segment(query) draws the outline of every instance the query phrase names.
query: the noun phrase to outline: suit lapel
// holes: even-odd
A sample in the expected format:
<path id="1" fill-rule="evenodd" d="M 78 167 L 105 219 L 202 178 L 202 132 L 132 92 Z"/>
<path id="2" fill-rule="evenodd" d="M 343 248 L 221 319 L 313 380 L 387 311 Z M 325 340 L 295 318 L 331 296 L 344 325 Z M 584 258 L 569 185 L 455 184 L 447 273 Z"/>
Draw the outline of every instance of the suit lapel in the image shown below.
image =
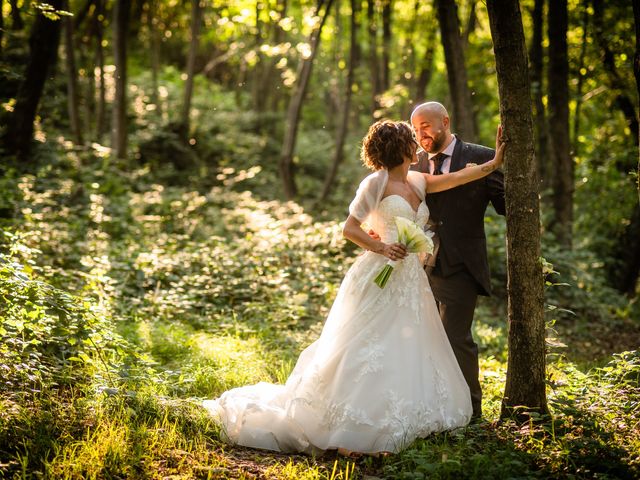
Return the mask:
<path id="1" fill-rule="evenodd" d="M 452 156 L 451 161 L 450 168 L 450 172 L 454 172 L 462 169 L 466 164 L 464 160 L 462 152 L 464 147 L 464 142 L 460 138 L 456 137 L 456 142 Z"/>

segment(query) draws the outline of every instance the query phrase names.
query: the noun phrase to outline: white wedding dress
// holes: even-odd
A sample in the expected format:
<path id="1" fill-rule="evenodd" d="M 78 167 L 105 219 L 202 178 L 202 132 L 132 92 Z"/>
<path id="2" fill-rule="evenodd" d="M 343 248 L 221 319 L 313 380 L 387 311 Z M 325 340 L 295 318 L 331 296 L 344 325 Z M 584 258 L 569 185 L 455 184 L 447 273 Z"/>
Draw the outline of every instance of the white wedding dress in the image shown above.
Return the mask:
<path id="1" fill-rule="evenodd" d="M 235 444 L 278 451 L 316 453 L 337 448 L 366 453 L 399 451 L 418 437 L 467 425 L 472 412 L 469 390 L 444 331 L 428 281 L 417 254 L 411 254 L 396 265 L 385 288 L 381 289 L 372 281 L 388 260 L 381 255 L 367 251 L 356 260 L 345 276 L 319 339 L 303 351 L 285 385 L 276 385 L 263 382 L 227 391 L 218 399 L 205 401 L 204 406 L 220 421 L 225 439 Z M 368 223 L 388 244 L 397 240 L 394 216 L 407 217 L 421 226 L 426 225 L 429 210 L 423 200 L 416 213 L 402 196 L 391 195 L 376 200 L 366 213 Z"/>

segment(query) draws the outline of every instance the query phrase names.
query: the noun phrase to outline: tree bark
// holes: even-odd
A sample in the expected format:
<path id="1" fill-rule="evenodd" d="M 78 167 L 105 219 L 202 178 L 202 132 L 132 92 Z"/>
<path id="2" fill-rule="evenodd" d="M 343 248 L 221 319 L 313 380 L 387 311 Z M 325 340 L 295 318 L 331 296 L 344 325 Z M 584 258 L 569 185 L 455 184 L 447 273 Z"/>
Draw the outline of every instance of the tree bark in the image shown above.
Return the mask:
<path id="1" fill-rule="evenodd" d="M 550 170 L 549 153 L 548 148 L 549 136 L 544 101 L 543 103 L 544 80 L 544 66 L 543 33 L 545 0 L 536 0 L 532 12 L 532 18 L 533 30 L 530 51 L 530 63 L 531 85 L 533 102 L 534 119 L 538 173 L 543 188 L 549 187 L 553 176 L 549 174 Z"/>
<path id="2" fill-rule="evenodd" d="M 298 192 L 295 182 L 293 166 L 293 157 L 302 106 L 310 78 L 314 60 L 318 50 L 322 30 L 334 0 L 318 0 L 315 16 L 320 15 L 321 8 L 325 8 L 319 24 L 315 30 L 311 33 L 309 41 L 311 48 L 311 55 L 306 59 L 300 59 L 295 89 L 289 104 L 283 143 L 279 165 L 280 173 L 282 177 L 285 196 L 289 200 L 294 198 Z"/>
<path id="3" fill-rule="evenodd" d="M 188 141 L 190 126 L 190 115 L 196 59 L 198 49 L 202 7 L 199 0 L 192 0 L 191 23 L 191 38 L 187 66 L 187 78 L 185 82 L 185 86 L 182 112 L 180 124 L 181 124 L 183 140 Z"/>
<path id="4" fill-rule="evenodd" d="M 338 169 L 344 158 L 344 144 L 348 132 L 349 118 L 354 80 L 354 72 L 358 54 L 357 49 L 357 24 L 353 12 L 358 0 L 350 0 L 352 13 L 350 27 L 350 47 L 349 62 L 343 102 L 342 103 L 341 119 L 337 131 L 337 137 L 335 151 L 333 161 L 326 175 L 319 201 L 324 202 L 329 196 L 334 184 Z"/>
<path id="5" fill-rule="evenodd" d="M 571 248 L 572 240 L 574 177 L 574 163 L 570 153 L 569 119 L 568 56 L 567 39 L 568 19 L 567 0 L 553 0 L 549 2 L 548 13 L 549 43 L 549 67 L 548 71 L 549 99 L 549 124 L 553 126 L 553 133 L 550 137 L 551 153 L 551 165 L 554 165 L 553 186 L 553 206 L 554 212 L 551 228 L 555 235 L 558 242 L 567 248 Z"/>
<path id="6" fill-rule="evenodd" d="M 59 44 L 61 23 L 59 20 L 51 20 L 39 13 L 32 27 L 29 40 L 30 54 L 23 79 L 18 90 L 13 112 L 8 123 L 4 138 L 5 148 L 9 154 L 15 154 L 19 161 L 26 161 L 33 135 L 33 125 L 39 104 L 49 72 L 57 57 L 57 49 Z M 62 0 L 51 0 L 50 5 L 56 10 L 60 10 L 62 6 Z"/>
<path id="7" fill-rule="evenodd" d="M 12 30 L 22 30 L 24 27 L 24 23 L 22 19 L 20 9 L 18 6 L 18 0 L 10 0 L 11 10 L 12 26 Z M 54 6 L 52 1 L 50 5 Z M 60 8 L 56 8 L 57 11 Z"/>
<path id="8" fill-rule="evenodd" d="M 127 96 L 126 92 L 127 84 L 127 41 L 130 9 L 131 5 L 131 0 L 116 0 L 114 6 L 114 31 L 113 35 L 115 72 L 115 94 L 112 121 L 112 148 L 115 152 L 117 158 L 122 159 L 126 159 L 127 149 Z"/>
<path id="9" fill-rule="evenodd" d="M 436 0 L 437 11 L 445 57 L 449 87 L 453 105 L 453 114 L 452 123 L 456 132 L 466 141 L 472 142 L 476 141 L 476 133 L 471 95 L 468 84 L 462 39 L 460 33 L 460 28 L 455 0 Z"/>
<path id="10" fill-rule="evenodd" d="M 500 102 L 500 112 L 505 134 L 508 140 L 505 165 L 508 291 L 508 313 L 509 319 L 507 376 L 501 416 L 505 417 L 514 414 L 523 420 L 529 413 L 548 414 L 545 389 L 545 334 L 543 280 L 540 258 L 540 224 L 537 171 L 535 159 L 530 90 L 524 33 L 518 0 L 487 0 L 487 7 L 494 47 Z"/>
<path id="11" fill-rule="evenodd" d="M 392 34 L 391 32 L 393 4 L 393 0 L 383 0 L 382 7 L 383 39 L 382 61 L 381 70 L 381 88 L 383 92 L 390 88 L 390 66 L 389 68 L 391 49 L 391 42 Z"/>
<path id="12" fill-rule="evenodd" d="M 72 134 L 76 145 L 83 145 L 83 139 L 79 113 L 79 98 L 78 83 L 74 43 L 74 22 L 72 17 L 66 16 L 63 21 L 64 23 L 66 68 L 67 78 L 67 94 L 68 112 Z M 70 10 L 69 1 L 65 0 L 65 4 L 64 8 L 68 11 Z"/>

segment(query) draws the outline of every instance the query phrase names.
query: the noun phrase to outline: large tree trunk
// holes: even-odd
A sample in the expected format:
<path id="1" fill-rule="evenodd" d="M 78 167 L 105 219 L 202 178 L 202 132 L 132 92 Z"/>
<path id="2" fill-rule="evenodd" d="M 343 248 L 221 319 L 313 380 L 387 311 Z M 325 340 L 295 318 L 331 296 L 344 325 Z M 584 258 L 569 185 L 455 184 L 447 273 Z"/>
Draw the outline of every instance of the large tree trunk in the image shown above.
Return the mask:
<path id="1" fill-rule="evenodd" d="M 382 62 L 380 75 L 382 92 L 390 88 L 390 70 L 391 40 L 392 36 L 391 31 L 392 18 L 393 4 L 393 0 L 383 0 L 382 7 L 383 39 Z"/>
<path id="2" fill-rule="evenodd" d="M 464 56 L 463 42 L 461 37 L 457 9 L 455 0 L 436 0 L 437 11 L 445 57 L 449 87 L 453 105 L 453 116 L 452 123 L 455 131 L 465 140 L 471 142 L 476 141 L 476 133 L 471 95 L 468 85 L 466 68 Z"/>
<path id="3" fill-rule="evenodd" d="M 182 137 L 187 142 L 190 128 L 190 115 L 196 59 L 198 49 L 202 7 L 199 0 L 192 0 L 191 23 L 191 38 L 187 66 L 187 78 L 185 82 L 185 86 L 182 112 L 180 124 L 182 129 Z"/>
<path id="4" fill-rule="evenodd" d="M 371 77 L 372 97 L 372 113 L 375 113 L 379 106 L 378 97 L 382 90 L 380 73 L 378 50 L 378 41 L 376 11 L 376 0 L 367 0 L 367 26 L 369 49 L 369 69 Z"/>
<path id="5" fill-rule="evenodd" d="M 127 83 L 127 41 L 130 9 L 131 5 L 131 0 L 116 0 L 114 6 L 114 61 L 116 69 L 115 74 L 115 95 L 113 108 L 112 125 L 112 148 L 115 152 L 117 158 L 122 159 L 126 158 L 127 150 L 127 97 L 126 93 Z"/>
<path id="6" fill-rule="evenodd" d="M 567 0 L 553 0 L 549 2 L 548 15 L 549 41 L 549 67 L 548 72 L 549 98 L 549 123 L 553 128 L 553 134 L 550 139 L 551 151 L 551 164 L 554 165 L 553 200 L 554 214 L 551 227 L 559 243 L 567 248 L 571 248 L 572 240 L 574 177 L 574 163 L 570 153 L 569 122 L 568 58 L 567 39 L 568 19 Z"/>
<path id="7" fill-rule="evenodd" d="M 314 62 L 320 43 L 321 33 L 334 0 L 318 0 L 315 16 L 320 15 L 321 8 L 325 7 L 319 24 L 310 36 L 311 53 L 309 57 L 305 59 L 301 58 L 298 70 L 295 90 L 291 98 L 288 109 L 282 149 L 279 165 L 280 172 L 283 182 L 284 192 L 287 199 L 293 199 L 297 193 L 297 188 L 295 182 L 293 166 L 293 157 L 302 106 L 306 93 Z"/>
<path id="8" fill-rule="evenodd" d="M 343 160 L 344 154 L 344 144 L 348 131 L 352 92 L 354 81 L 354 71 L 357 60 L 357 24 L 353 13 L 358 0 L 350 0 L 352 13 L 351 17 L 350 32 L 350 53 L 347 77 L 340 121 L 337 132 L 337 137 L 335 151 L 333 161 L 326 175 L 319 201 L 322 202 L 327 199 L 332 189 L 338 169 Z"/>
<path id="9" fill-rule="evenodd" d="M 532 16 L 533 31 L 530 52 L 530 63 L 531 85 L 533 104 L 538 174 L 543 187 L 549 187 L 553 176 L 550 172 L 554 171 L 550 168 L 548 146 L 549 139 L 543 95 L 544 88 L 543 84 L 544 76 L 543 30 L 544 20 L 544 12 L 545 0 L 535 0 Z"/>
<path id="10" fill-rule="evenodd" d="M 29 40 L 30 54 L 23 79 L 18 90 L 13 112 L 5 132 L 4 141 L 7 152 L 16 155 L 20 161 L 25 161 L 29 151 L 33 133 L 33 125 L 46 80 L 49 76 L 49 72 L 57 57 L 57 49 L 59 44 L 61 23 L 59 20 L 51 20 L 39 13 L 32 28 Z M 62 8 L 62 0 L 51 0 L 50 5 L 58 11 Z"/>
<path id="11" fill-rule="evenodd" d="M 67 83 L 68 110 L 70 125 L 74 140 L 77 145 L 83 145 L 82 131 L 80 123 L 79 108 L 79 97 L 77 71 L 75 58 L 74 37 L 74 23 L 72 17 L 66 16 L 64 19 L 65 47 Z M 65 9 L 69 11 L 69 1 L 65 0 Z"/>
<path id="12" fill-rule="evenodd" d="M 544 301 L 542 267 L 540 261 L 540 224 L 537 171 L 535 158 L 529 83 L 525 41 L 518 0 L 486 0 L 494 48 L 500 100 L 500 111 L 505 133 L 508 139 L 505 164 L 508 284 L 509 348 L 506 384 L 501 413 L 502 418 L 513 414 L 526 418 L 527 414 L 521 407 L 540 414 L 548 413 L 545 389 L 545 340 Z"/>

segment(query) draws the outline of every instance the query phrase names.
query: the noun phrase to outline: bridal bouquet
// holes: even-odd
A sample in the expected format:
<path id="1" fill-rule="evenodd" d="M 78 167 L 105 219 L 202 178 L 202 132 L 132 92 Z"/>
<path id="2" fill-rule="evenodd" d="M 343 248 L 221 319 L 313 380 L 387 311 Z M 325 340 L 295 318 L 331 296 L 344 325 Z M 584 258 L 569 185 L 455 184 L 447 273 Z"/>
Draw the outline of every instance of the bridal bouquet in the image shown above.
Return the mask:
<path id="1" fill-rule="evenodd" d="M 429 235 L 424 232 L 418 225 L 407 218 L 396 216 L 395 221 L 398 231 L 398 242 L 405 245 L 409 253 L 433 253 L 434 245 L 432 240 Z M 384 288 L 392 272 L 397 261 L 389 260 L 373 281 L 381 288 Z"/>

